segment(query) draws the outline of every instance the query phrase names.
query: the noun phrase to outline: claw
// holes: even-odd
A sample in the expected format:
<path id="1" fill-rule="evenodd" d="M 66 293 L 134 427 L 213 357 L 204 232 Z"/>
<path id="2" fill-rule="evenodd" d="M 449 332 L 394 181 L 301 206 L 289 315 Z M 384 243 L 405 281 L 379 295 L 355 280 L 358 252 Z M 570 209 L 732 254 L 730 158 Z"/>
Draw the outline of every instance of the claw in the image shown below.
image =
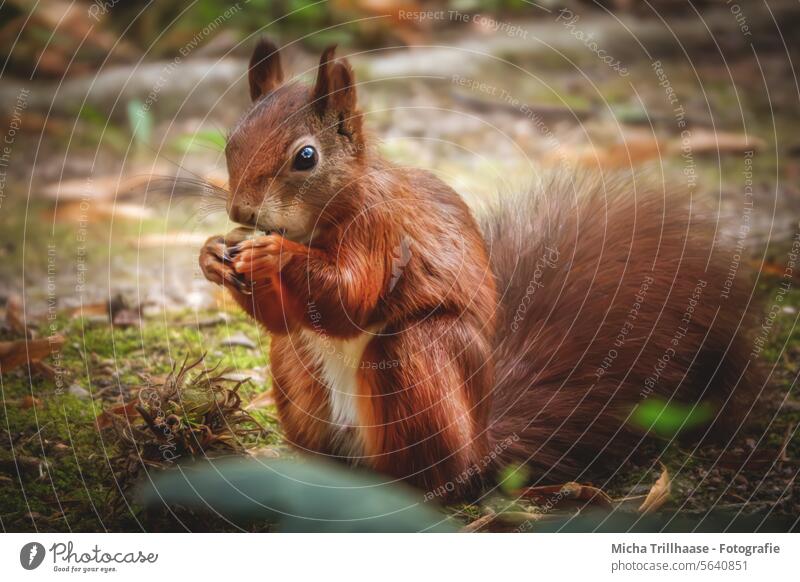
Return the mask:
<path id="1" fill-rule="evenodd" d="M 235 273 L 226 272 L 223 277 L 226 283 L 234 288 L 240 293 L 246 295 L 252 294 L 250 287 L 247 282 L 242 279 Z"/>
<path id="2" fill-rule="evenodd" d="M 223 253 L 223 260 L 230 262 L 236 257 L 241 250 L 240 244 L 236 244 L 231 246 L 226 246 Z"/>
<path id="3" fill-rule="evenodd" d="M 234 285 L 238 291 L 242 294 L 247 295 L 252 295 L 253 289 L 252 291 L 252 286 L 236 277 L 234 277 Z"/>
<path id="4" fill-rule="evenodd" d="M 221 252 L 217 249 L 209 245 L 208 249 L 211 254 L 218 259 L 224 260 L 224 250 Z"/>
<path id="5" fill-rule="evenodd" d="M 245 279 L 238 273 L 233 275 L 233 278 L 236 283 L 238 289 L 245 290 L 249 288 L 250 286 L 246 279 Z"/>

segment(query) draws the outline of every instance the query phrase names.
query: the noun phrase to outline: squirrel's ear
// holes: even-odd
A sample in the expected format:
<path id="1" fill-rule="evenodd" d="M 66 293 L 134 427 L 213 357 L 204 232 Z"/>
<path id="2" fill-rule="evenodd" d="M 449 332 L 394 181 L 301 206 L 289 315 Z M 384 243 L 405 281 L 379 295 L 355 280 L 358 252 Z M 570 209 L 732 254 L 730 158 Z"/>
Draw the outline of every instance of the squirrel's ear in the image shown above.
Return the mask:
<path id="1" fill-rule="evenodd" d="M 261 96 L 274 90 L 283 83 L 284 77 L 278 48 L 270 41 L 262 38 L 258 43 L 255 48 L 249 64 L 249 82 L 250 94 L 252 101 L 256 101 Z"/>
<path id="2" fill-rule="evenodd" d="M 321 57 L 316 81 L 312 95 L 312 104 L 316 111 L 322 115 L 329 111 L 333 111 L 342 114 L 346 114 L 354 112 L 356 108 L 356 98 L 355 79 L 353 71 L 346 59 L 336 60 L 335 55 L 336 45 L 326 48 Z"/>

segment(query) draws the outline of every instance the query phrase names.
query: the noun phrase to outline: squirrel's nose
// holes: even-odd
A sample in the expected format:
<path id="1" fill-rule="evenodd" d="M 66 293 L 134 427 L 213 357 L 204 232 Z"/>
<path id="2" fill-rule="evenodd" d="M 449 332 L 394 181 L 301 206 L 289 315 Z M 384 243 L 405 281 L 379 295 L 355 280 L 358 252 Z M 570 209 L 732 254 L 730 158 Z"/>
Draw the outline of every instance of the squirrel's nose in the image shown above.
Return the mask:
<path id="1" fill-rule="evenodd" d="M 234 222 L 242 224 L 255 224 L 255 212 L 248 208 L 244 208 L 237 205 L 232 205 L 229 211 L 230 219 Z"/>

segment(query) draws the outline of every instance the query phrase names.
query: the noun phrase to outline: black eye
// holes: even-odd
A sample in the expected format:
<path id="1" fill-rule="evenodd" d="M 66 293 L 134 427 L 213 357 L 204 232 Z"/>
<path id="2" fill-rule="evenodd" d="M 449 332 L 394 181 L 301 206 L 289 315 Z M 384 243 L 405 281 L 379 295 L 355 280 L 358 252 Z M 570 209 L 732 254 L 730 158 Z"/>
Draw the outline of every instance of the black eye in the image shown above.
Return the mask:
<path id="1" fill-rule="evenodd" d="M 318 154 L 315 148 L 311 146 L 304 146 L 296 155 L 293 162 L 293 169 L 302 171 L 311 169 L 318 163 Z"/>

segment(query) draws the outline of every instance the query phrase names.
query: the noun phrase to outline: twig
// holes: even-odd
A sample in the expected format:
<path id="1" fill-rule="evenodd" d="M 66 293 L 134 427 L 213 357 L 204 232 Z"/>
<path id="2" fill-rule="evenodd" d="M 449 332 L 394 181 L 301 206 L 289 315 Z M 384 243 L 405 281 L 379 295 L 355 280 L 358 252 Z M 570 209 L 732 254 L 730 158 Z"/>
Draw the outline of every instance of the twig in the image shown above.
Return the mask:
<path id="1" fill-rule="evenodd" d="M 41 426 L 34 434 L 27 438 L 24 442 L 26 444 L 30 443 L 34 438 L 42 432 L 45 428 L 51 424 L 52 424 L 52 421 L 49 421 Z"/>
<path id="2" fill-rule="evenodd" d="M 778 457 L 778 462 L 788 462 L 790 458 L 787 453 L 787 450 L 795 431 L 795 423 L 788 425 L 787 427 Z"/>
<path id="3" fill-rule="evenodd" d="M 477 532 L 485 526 L 494 520 L 497 515 L 492 509 L 488 509 L 487 514 L 479 518 L 463 527 L 460 531 L 463 533 L 472 533 Z"/>

